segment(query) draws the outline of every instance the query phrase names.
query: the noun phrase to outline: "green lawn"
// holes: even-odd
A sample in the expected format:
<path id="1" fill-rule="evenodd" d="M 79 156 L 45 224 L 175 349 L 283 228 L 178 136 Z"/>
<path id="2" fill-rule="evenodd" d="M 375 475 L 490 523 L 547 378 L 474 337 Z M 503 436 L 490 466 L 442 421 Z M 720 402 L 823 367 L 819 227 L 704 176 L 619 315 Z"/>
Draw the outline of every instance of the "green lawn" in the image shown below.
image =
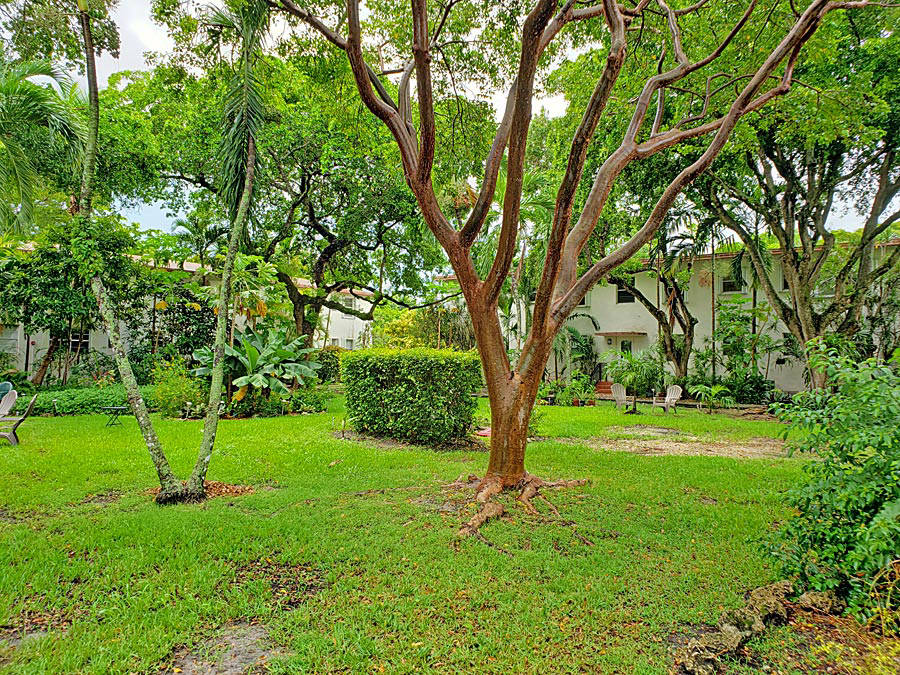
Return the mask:
<path id="1" fill-rule="evenodd" d="M 664 673 L 667 669 L 666 638 L 683 623 L 714 622 L 723 608 L 738 605 L 745 590 L 774 578 L 754 541 L 785 514 L 779 497 L 800 478 L 800 460 L 741 460 L 712 457 L 648 457 L 547 440 L 530 445 L 528 469 L 545 478 L 591 478 L 589 486 L 551 494 L 551 499 L 594 545 L 585 545 L 567 528 L 530 519 L 508 499 L 511 518 L 488 524 L 482 531 L 497 549 L 471 539 L 455 545 L 454 532 L 475 507 L 443 508 L 450 499 L 440 486 L 463 474 L 483 472 L 487 454 L 473 451 L 441 452 L 415 448 L 385 449 L 332 437 L 343 416 L 339 398 L 328 412 L 310 416 L 223 422 L 209 478 L 258 488 L 253 495 L 211 500 L 204 504 L 158 508 L 145 493 L 156 480 L 133 419 L 108 430 L 102 416 L 34 419 L 20 427 L 23 443 L 0 454 L 0 624 L 16 625 L 26 613 L 47 613 L 72 623 L 15 647 L 0 647 L 0 666 L 10 672 L 159 672 L 182 647 L 203 641 L 230 622 L 251 617 L 266 625 L 281 655 L 270 664 L 271 672 L 379 671 L 595 672 Z M 776 435 L 779 425 L 695 413 L 623 415 L 605 406 L 579 409 L 548 408 L 541 431 L 544 436 L 602 436 L 606 427 L 650 423 L 712 438 Z M 270 584 L 238 573 L 242 565 L 268 557 L 277 563 L 304 564 L 322 579 L 321 589 L 291 610 L 280 606 Z M 159 433 L 177 472 L 187 475 L 202 433 L 200 422 L 158 420 Z M 121 492 L 118 500 L 98 503 L 87 496 Z"/>

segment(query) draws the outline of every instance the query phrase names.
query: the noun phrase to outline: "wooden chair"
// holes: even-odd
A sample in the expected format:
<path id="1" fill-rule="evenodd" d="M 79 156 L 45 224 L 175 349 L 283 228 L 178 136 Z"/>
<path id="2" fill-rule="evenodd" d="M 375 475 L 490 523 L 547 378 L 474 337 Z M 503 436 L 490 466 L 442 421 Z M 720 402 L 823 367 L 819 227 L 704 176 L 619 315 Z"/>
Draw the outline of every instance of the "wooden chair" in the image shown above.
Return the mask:
<path id="1" fill-rule="evenodd" d="M 16 431 L 25 419 L 29 417 L 33 409 L 38 394 L 35 394 L 30 401 L 24 413 L 21 417 L 6 417 L 0 418 L 0 438 L 5 438 L 13 445 L 18 445 L 19 441 Z"/>
<path id="2" fill-rule="evenodd" d="M 611 392 L 614 399 L 616 408 L 621 406 L 623 409 L 627 407 L 626 390 L 622 384 L 618 383 L 613 383 L 611 386 Z"/>
<path id="3" fill-rule="evenodd" d="M 655 397 L 652 404 L 655 407 L 661 407 L 667 413 L 670 409 L 674 412 L 677 412 L 677 402 L 680 398 L 682 393 L 682 388 L 678 385 L 672 385 L 667 388 L 665 398 Z"/>
<path id="4" fill-rule="evenodd" d="M 16 390 L 12 389 L 0 395 L 0 417 L 8 415 L 14 407 L 18 397 Z"/>

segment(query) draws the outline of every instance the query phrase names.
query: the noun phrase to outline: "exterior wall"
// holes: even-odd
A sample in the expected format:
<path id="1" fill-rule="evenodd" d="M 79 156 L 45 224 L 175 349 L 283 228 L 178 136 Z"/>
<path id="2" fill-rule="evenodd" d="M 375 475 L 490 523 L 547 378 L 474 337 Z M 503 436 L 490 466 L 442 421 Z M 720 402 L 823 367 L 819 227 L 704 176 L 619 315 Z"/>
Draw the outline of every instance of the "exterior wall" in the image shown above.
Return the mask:
<path id="1" fill-rule="evenodd" d="M 658 327 L 656 321 L 639 301 L 623 302 L 614 284 L 607 283 L 594 285 L 567 324 L 585 334 L 593 334 L 595 351 L 599 354 L 612 350 L 621 350 L 629 343 L 633 354 L 655 348 L 658 337 Z M 694 272 L 686 290 L 686 299 L 691 312 L 699 320 L 695 330 L 694 349 L 703 348 L 705 340 L 712 332 L 712 304 L 710 278 L 710 259 L 704 258 L 695 262 Z M 761 360 L 759 365 L 762 373 L 774 381 L 778 388 L 788 392 L 795 392 L 804 389 L 804 365 L 795 361 L 780 363 L 778 355 L 774 353 L 768 361 Z M 752 297 L 748 288 L 736 293 L 723 291 L 723 283 L 730 273 L 730 261 L 726 254 L 716 260 L 716 300 L 735 296 Z M 644 272 L 635 275 L 635 283 L 638 289 L 655 304 L 658 298 L 656 280 L 652 274 Z M 773 339 L 782 340 L 789 331 L 780 321 L 768 333 Z M 778 289 L 782 287 L 781 268 L 776 261 L 773 281 Z M 767 303 L 765 293 L 758 289 L 757 303 Z M 554 359 L 551 355 L 547 371 L 552 378 L 554 372 Z M 597 329 L 591 319 L 578 315 L 590 314 L 596 323 Z M 744 272 L 745 279 L 751 276 L 747 266 Z M 665 297 L 659 297 L 659 304 L 664 307 Z"/>
<path id="2" fill-rule="evenodd" d="M 325 308 L 322 313 L 322 328 L 317 331 L 315 338 L 316 346 L 321 347 L 328 345 L 335 345 L 347 349 L 356 349 L 361 347 L 360 339 L 368 326 L 369 322 L 352 315 Z M 348 305 L 352 302 L 354 307 L 360 309 L 361 301 L 344 296 L 340 298 L 341 302 Z"/>

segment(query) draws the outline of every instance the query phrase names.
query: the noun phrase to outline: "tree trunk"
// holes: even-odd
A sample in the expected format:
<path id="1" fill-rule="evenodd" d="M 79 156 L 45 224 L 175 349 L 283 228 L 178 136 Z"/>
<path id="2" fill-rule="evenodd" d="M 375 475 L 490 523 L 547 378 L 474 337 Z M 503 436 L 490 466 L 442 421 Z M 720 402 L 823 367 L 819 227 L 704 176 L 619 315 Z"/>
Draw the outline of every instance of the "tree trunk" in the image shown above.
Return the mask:
<path id="1" fill-rule="evenodd" d="M 229 311 L 232 299 L 233 269 L 241 234 L 248 216 L 253 185 L 255 165 L 255 143 L 251 137 L 248 144 L 248 149 L 245 181 L 239 207 L 232 223 L 219 294 L 211 383 L 201 445 L 196 463 L 187 486 L 187 494 L 190 499 L 201 499 L 205 497 L 204 484 L 214 445 L 219 417 L 219 407 L 222 399 L 225 347 L 229 322 Z"/>
<path id="2" fill-rule="evenodd" d="M 184 489 L 172 472 L 151 421 L 122 341 L 116 318 L 112 310 L 102 279 L 95 275 L 91 280 L 91 287 L 97 302 L 98 308 L 114 352 L 115 361 L 131 407 L 139 426 L 159 478 L 161 490 L 155 501 L 160 504 L 181 500 Z M 92 193 L 97 151 L 99 116 L 99 98 L 90 18 L 86 0 L 78 0 L 79 17 L 84 41 L 90 106 L 88 133 L 85 149 L 80 200 L 78 206 L 78 213 L 85 219 L 91 218 Z"/>
<path id="3" fill-rule="evenodd" d="M 97 84 L 96 66 L 89 9 L 87 0 L 77 0 L 78 12 L 84 43 L 89 100 L 88 115 L 88 134 L 83 155 L 82 180 L 78 209 L 86 217 L 90 217 L 92 206 L 93 183 L 95 175 L 96 165 L 99 118 L 99 90 Z"/>
<path id="4" fill-rule="evenodd" d="M 478 300 L 470 304 L 470 313 L 487 386 L 491 412 L 491 441 L 488 467 L 483 482 L 498 482 L 503 487 L 515 486 L 526 478 L 524 461 L 530 417 L 536 400 L 538 387 L 552 347 L 552 335 L 536 344 L 533 357 L 527 369 L 512 375 L 500 324 L 497 305 L 484 307 Z"/>
<path id="5" fill-rule="evenodd" d="M 711 285 L 711 346 L 712 350 L 711 373 L 712 384 L 716 384 L 716 287 L 715 264 L 715 235 L 713 234 L 712 240 L 710 273 Z"/>
<path id="6" fill-rule="evenodd" d="M 161 487 L 161 491 L 156 499 L 157 503 L 167 503 L 173 501 L 178 501 L 182 498 L 183 488 L 171 469 L 151 421 L 147 407 L 142 397 L 122 340 L 117 320 L 111 308 L 106 290 L 100 278 L 95 276 L 91 281 L 91 287 L 96 299 L 100 315 L 105 325 L 121 380 L 125 388 L 128 401 L 132 409 L 157 472 Z"/>
<path id="7" fill-rule="evenodd" d="M 33 385 L 38 387 L 42 385 L 51 364 L 59 343 L 58 338 L 51 337 L 47 350 L 44 355 L 38 368 L 35 372 L 30 381 Z"/>

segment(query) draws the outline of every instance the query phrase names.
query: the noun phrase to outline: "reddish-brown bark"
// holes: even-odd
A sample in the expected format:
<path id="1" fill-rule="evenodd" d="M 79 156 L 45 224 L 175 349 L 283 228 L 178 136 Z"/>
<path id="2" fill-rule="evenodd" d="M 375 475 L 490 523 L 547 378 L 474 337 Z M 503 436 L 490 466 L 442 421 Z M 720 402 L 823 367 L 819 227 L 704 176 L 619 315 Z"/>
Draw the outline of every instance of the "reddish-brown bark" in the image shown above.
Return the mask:
<path id="1" fill-rule="evenodd" d="M 648 112 L 655 96 L 659 106 L 666 89 L 716 60 L 744 28 L 756 5 L 753 1 L 721 43 L 708 54 L 692 62 L 683 44 L 678 18 L 705 6 L 706 0 L 673 12 L 664 2 L 657 2 L 667 18 L 677 65 L 648 79 L 636 102 L 627 131 L 595 175 L 587 201 L 575 225 L 571 224 L 574 195 L 582 179 L 586 152 L 624 63 L 628 27 L 648 9 L 649 0 L 630 8 L 605 0 L 594 6 L 576 6 L 575 0 L 568 0 L 557 10 L 557 1 L 537 0 L 524 21 L 519 65 L 485 165 L 485 173 L 476 203 L 461 230 L 454 229 L 440 207 L 430 179 L 436 145 L 430 52 L 451 8 L 447 6 L 435 34 L 429 39 L 427 0 L 412 0 L 413 59 L 402 66 L 398 107 L 383 90 L 364 60 L 358 0 L 347 0 L 347 37 L 340 36 L 291 0 L 271 0 L 272 5 L 298 18 L 346 53 L 363 103 L 389 128 L 399 148 L 406 177 L 428 226 L 448 254 L 472 318 L 490 399 L 492 420 L 491 453 L 479 497 L 486 506 L 499 490 L 518 486 L 527 505 L 543 483 L 527 475 L 524 462 L 529 418 L 555 333 L 593 285 L 632 256 L 653 237 L 679 193 L 714 161 L 740 118 L 789 90 L 798 53 L 830 10 L 866 6 L 866 2 L 839 3 L 814 0 L 756 71 L 729 84 L 739 88 L 726 114 L 716 118 L 692 117 L 661 130 L 662 116 L 657 112 L 650 131 L 644 129 Z M 542 277 L 537 292 L 531 329 L 516 365 L 509 362 L 497 311 L 497 299 L 515 257 L 524 162 L 536 68 L 543 50 L 568 23 L 602 18 L 611 36 L 606 64 L 573 140 L 564 177 L 559 189 Z M 672 179 L 642 227 L 629 241 L 577 275 L 579 255 L 594 230 L 615 182 L 626 166 L 686 140 L 713 134 L 703 155 Z M 488 215 L 504 153 L 507 158 L 507 180 L 497 252 L 488 275 L 482 280 L 475 271 L 470 251 Z M 419 107 L 419 129 L 410 120 L 409 89 L 414 68 Z M 473 532 L 488 519 L 503 513 L 495 505 L 485 508 L 463 530 Z M 765 90 L 766 83 L 783 68 L 777 85 Z"/>

